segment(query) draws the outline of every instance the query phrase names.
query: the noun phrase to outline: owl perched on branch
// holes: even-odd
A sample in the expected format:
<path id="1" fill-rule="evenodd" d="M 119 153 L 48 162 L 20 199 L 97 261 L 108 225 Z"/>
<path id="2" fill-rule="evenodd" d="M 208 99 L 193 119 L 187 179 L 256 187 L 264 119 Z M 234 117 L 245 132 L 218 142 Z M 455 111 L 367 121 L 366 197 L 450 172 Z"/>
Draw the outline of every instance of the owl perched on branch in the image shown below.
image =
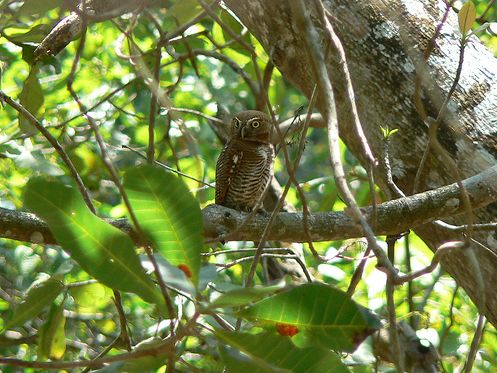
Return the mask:
<path id="1" fill-rule="evenodd" d="M 270 141 L 271 129 L 271 118 L 263 112 L 252 110 L 248 110 L 236 114 L 231 121 L 230 137 L 227 142 L 218 159 L 216 167 L 216 188 L 215 203 L 221 205 L 241 211 L 249 212 L 256 208 L 261 197 L 271 181 L 273 174 L 274 148 Z"/>

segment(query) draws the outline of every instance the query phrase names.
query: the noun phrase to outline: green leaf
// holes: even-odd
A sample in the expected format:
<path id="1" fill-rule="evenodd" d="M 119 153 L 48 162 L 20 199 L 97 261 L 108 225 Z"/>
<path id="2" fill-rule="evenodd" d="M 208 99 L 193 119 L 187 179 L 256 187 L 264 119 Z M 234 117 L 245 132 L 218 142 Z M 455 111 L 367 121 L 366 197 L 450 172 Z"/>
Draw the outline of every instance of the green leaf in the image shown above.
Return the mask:
<path id="1" fill-rule="evenodd" d="M 76 188 L 68 186 L 57 180 L 45 177 L 35 177 L 30 179 L 26 187 L 25 196 L 25 203 L 27 207 L 45 221 L 58 242 L 84 270 L 102 283 L 112 288 L 137 294 L 147 302 L 163 305 L 162 299 L 155 286 L 141 266 L 132 241 L 126 234 L 91 213 L 84 203 L 82 198 Z"/>
<path id="2" fill-rule="evenodd" d="M 243 306 L 261 299 L 280 290 L 285 286 L 285 282 L 282 281 L 277 284 L 270 286 L 260 286 L 248 288 L 242 288 L 226 292 L 214 300 L 209 306 L 210 309 L 225 307 L 234 307 Z"/>
<path id="3" fill-rule="evenodd" d="M 198 290 L 201 291 L 205 289 L 210 282 L 214 281 L 217 276 L 217 269 L 214 265 L 210 264 L 206 264 L 208 265 L 203 265 L 200 270 Z"/>
<path id="4" fill-rule="evenodd" d="M 188 190 L 183 181 L 174 175 L 159 168 L 147 165 L 143 165 L 130 170 L 125 174 L 123 184 L 135 214 L 138 219 L 143 230 L 154 246 L 169 262 L 176 266 L 186 266 L 190 272 L 193 283 L 197 286 L 201 259 L 201 253 L 203 241 L 202 229 L 202 217 L 199 204 Z"/>
<path id="5" fill-rule="evenodd" d="M 69 287 L 68 293 L 73 297 L 74 301 L 77 306 L 79 311 L 84 313 L 87 312 L 96 312 L 100 308 L 104 308 L 107 304 L 112 303 L 113 292 L 107 287 L 106 287 L 100 283 L 93 283 L 82 286 L 73 287 Z"/>
<path id="6" fill-rule="evenodd" d="M 219 348 L 219 353 L 228 373 L 244 373 L 248 372 L 255 373 L 267 373 L 268 371 L 272 373 L 292 373 L 290 370 L 278 368 L 262 361 L 255 362 L 254 360 L 243 354 L 237 349 L 230 348 L 227 346 L 220 344 L 218 350 Z"/>
<path id="7" fill-rule="evenodd" d="M 155 254 L 154 257 L 156 261 L 160 273 L 165 283 L 171 288 L 181 290 L 181 291 L 194 297 L 195 295 L 195 289 L 191 281 L 187 277 L 184 272 L 177 267 L 172 265 L 159 254 Z M 143 267 L 149 272 L 154 271 L 154 267 L 147 255 L 141 255 L 140 258 Z"/>
<path id="8" fill-rule="evenodd" d="M 250 33 L 246 32 L 242 35 L 244 27 L 241 23 L 228 12 L 226 10 L 222 9 L 220 13 L 220 18 L 227 27 L 228 28 L 243 41 L 248 45 L 252 45 L 250 38 Z M 245 47 L 237 41 L 237 42 L 231 45 L 228 49 L 232 49 L 244 55 L 250 57 L 252 53 Z M 229 41 L 234 40 L 226 29 L 221 27 L 223 35 L 224 40 Z"/>
<path id="9" fill-rule="evenodd" d="M 461 8 L 458 14 L 459 28 L 460 31 L 465 37 L 471 28 L 476 19 L 476 10 L 475 6 L 471 0 L 468 0 Z"/>
<path id="10" fill-rule="evenodd" d="M 43 92 L 40 83 L 36 76 L 38 68 L 32 67 L 28 76 L 24 83 L 23 89 L 19 97 L 20 102 L 29 112 L 35 116 L 39 113 L 39 111 L 43 104 Z M 36 127 L 31 124 L 20 112 L 19 115 L 19 125 L 21 129 L 25 134 L 30 135 L 37 133 Z"/>
<path id="11" fill-rule="evenodd" d="M 167 15 L 175 18 L 177 22 L 177 25 L 182 25 L 190 21 L 202 12 L 202 7 L 197 0 L 177 0 L 168 10 Z"/>
<path id="12" fill-rule="evenodd" d="M 215 335 L 222 341 L 228 344 L 252 358 L 252 363 L 254 363 L 260 368 L 270 369 L 274 366 L 288 370 L 292 372 L 333 372 L 338 373 L 345 372 L 349 372 L 348 368 L 343 364 L 337 354 L 329 350 L 317 347 L 313 347 L 299 348 L 292 343 L 289 337 L 284 337 L 271 332 L 265 332 L 257 335 L 238 332 L 230 332 L 222 330 L 216 330 Z"/>
<path id="13" fill-rule="evenodd" d="M 54 360 L 61 359 L 65 353 L 66 347 L 65 330 L 64 330 L 66 318 L 63 314 L 64 308 L 64 304 L 63 301 L 60 305 L 52 304 L 48 317 L 46 321 L 40 330 L 39 339 L 39 344 L 40 356 Z"/>
<path id="14" fill-rule="evenodd" d="M 61 5 L 62 0 L 25 0 L 23 5 L 20 9 L 18 14 L 23 15 L 31 16 L 31 15 L 44 13 L 51 9 L 53 9 Z"/>
<path id="15" fill-rule="evenodd" d="M 5 325 L 4 330 L 10 329 L 14 327 L 19 326 L 38 315 L 41 312 L 59 295 L 64 288 L 64 283 L 52 278 L 32 287 L 29 291 L 24 301 L 17 306 L 10 320 Z"/>
<path id="16" fill-rule="evenodd" d="M 324 284 L 313 283 L 302 285 L 269 297 L 241 311 L 240 316 L 265 322 L 280 323 L 296 326 L 301 332 L 297 338 L 302 345 L 312 345 L 342 351 L 352 351 L 369 335 L 381 326 L 377 317 L 368 310 L 352 301 L 346 293 Z"/>
<path id="17" fill-rule="evenodd" d="M 10 41 L 18 43 L 40 43 L 53 28 L 46 24 L 39 24 L 34 26 L 26 32 L 21 32 L 25 30 L 20 30 L 20 32 L 16 32 L 8 35 Z"/>

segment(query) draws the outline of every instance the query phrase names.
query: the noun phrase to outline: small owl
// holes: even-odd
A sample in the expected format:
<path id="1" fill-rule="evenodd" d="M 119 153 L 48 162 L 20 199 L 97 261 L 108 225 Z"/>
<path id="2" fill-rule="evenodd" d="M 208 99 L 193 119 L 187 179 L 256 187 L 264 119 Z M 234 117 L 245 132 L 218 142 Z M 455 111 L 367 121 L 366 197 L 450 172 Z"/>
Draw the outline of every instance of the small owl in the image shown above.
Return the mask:
<path id="1" fill-rule="evenodd" d="M 216 188 L 215 203 L 221 205 L 241 211 L 251 212 L 255 207 L 273 176 L 274 146 L 270 143 L 271 123 L 271 118 L 263 112 L 252 110 L 248 110 L 236 114 L 231 121 L 231 130 L 230 137 L 220 155 L 216 167 Z"/>

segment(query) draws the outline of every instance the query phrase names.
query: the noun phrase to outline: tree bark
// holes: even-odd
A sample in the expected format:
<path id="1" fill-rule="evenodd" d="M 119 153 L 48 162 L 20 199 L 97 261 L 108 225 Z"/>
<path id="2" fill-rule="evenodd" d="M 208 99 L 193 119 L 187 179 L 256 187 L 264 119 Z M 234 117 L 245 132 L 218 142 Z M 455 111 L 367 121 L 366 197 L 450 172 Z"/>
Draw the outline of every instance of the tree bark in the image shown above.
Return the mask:
<path id="1" fill-rule="evenodd" d="M 383 159 L 383 137 L 380 127 L 398 128 L 391 141 L 390 160 L 394 182 L 407 194 L 412 193 L 414 179 L 428 140 L 428 127 L 421 119 L 413 103 L 415 87 L 416 71 L 424 70 L 423 81 L 423 101 L 429 115 L 435 117 L 453 82 L 458 64 L 460 36 L 458 31 L 456 14 L 451 10 L 426 65 L 423 61 L 423 54 L 443 17 L 446 7 L 444 1 L 426 0 L 383 1 L 379 0 L 330 0 L 322 2 L 331 15 L 329 19 L 344 46 L 353 83 L 360 118 L 369 143 L 380 164 L 375 170 L 376 181 L 388 197 L 393 195 L 387 185 L 386 169 Z M 479 173 L 497 164 L 497 60 L 475 37 L 471 37 L 465 52 L 461 78 L 449 103 L 449 114 L 438 129 L 438 139 L 455 162 L 462 177 L 466 178 Z M 288 0 L 224 1 L 261 43 L 282 75 L 309 97 L 316 81 L 305 48 L 305 30 L 298 29 Z M 472 236 L 476 242 L 472 247 L 478 260 L 477 268 L 469 268 L 466 252 L 453 252 L 442 259 L 443 266 L 467 292 L 490 322 L 497 326 L 497 294 L 490 285 L 497 282 L 497 235 L 495 231 L 479 231 Z M 424 191 L 455 182 L 455 175 L 443 161 L 431 151 L 421 180 Z M 351 118 L 341 108 L 347 105 L 344 92 L 334 91 L 341 137 L 360 160 L 364 161 L 357 135 L 351 125 Z M 462 239 L 462 234 L 431 224 L 417 226 L 416 233 L 434 250 L 445 241 Z M 476 223 L 496 222 L 497 202 L 474 211 Z M 320 24 L 318 14 L 313 8 L 311 15 L 314 25 L 320 34 L 322 48 L 326 52 L 329 41 L 324 25 Z M 451 224 L 465 224 L 467 220 L 464 214 L 444 219 Z M 331 77 L 337 70 L 337 62 L 328 56 L 328 70 Z M 478 272 L 484 278 L 485 290 L 479 287 L 477 277 Z M 323 174 L 329 174 L 330 170 L 323 167 Z M 313 7 L 311 0 L 306 2 L 306 6 Z M 497 196 L 491 195 L 493 201 L 497 201 Z M 480 297 L 483 290 L 486 297 Z"/>

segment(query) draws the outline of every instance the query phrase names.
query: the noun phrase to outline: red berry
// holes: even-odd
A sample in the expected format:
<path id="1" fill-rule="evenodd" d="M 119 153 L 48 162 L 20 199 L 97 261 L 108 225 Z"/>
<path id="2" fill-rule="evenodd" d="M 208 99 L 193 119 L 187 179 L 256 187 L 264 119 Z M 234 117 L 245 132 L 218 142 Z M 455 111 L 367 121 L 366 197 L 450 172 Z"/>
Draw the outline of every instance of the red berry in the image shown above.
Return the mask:
<path id="1" fill-rule="evenodd" d="M 285 336 L 293 337 L 294 336 L 298 333 L 299 333 L 299 329 L 296 326 L 288 324 L 277 323 L 276 326 L 277 331 L 280 335 Z"/>
<path id="2" fill-rule="evenodd" d="M 183 271 L 188 278 L 191 278 L 192 276 L 191 270 L 190 269 L 187 265 L 183 264 L 179 264 L 178 267 L 181 271 Z"/>

